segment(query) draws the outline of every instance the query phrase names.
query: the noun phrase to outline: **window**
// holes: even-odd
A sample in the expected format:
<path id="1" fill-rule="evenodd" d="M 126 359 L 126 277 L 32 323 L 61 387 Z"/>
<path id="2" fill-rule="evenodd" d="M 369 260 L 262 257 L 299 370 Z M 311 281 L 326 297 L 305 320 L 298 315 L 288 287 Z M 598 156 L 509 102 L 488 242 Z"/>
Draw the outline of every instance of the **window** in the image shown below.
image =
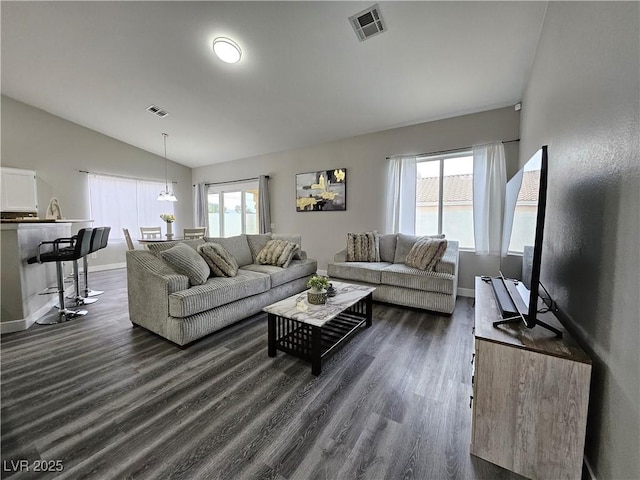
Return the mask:
<path id="1" fill-rule="evenodd" d="M 209 185 L 208 190 L 208 207 L 209 235 L 213 237 L 228 237 L 243 234 L 259 234 L 258 213 L 258 180 L 246 182 L 217 185 Z"/>
<path id="2" fill-rule="evenodd" d="M 515 206 L 512 228 L 508 252 L 521 253 L 524 251 L 524 246 L 533 246 L 535 235 L 537 216 L 538 199 L 540 183 L 541 169 L 541 156 L 539 161 L 531 161 L 526 164 L 523 170 L 521 184 Z"/>
<path id="3" fill-rule="evenodd" d="M 157 201 L 158 193 L 166 188 L 164 183 L 158 182 L 101 175 L 89 174 L 89 185 L 91 216 L 96 226 L 106 225 L 111 227 L 110 239 L 124 239 L 122 228 L 128 228 L 132 236 L 137 237 L 141 226 L 158 226 L 164 223 L 160 218 L 161 213 L 174 213 L 174 203 Z"/>
<path id="4" fill-rule="evenodd" d="M 461 248 L 474 248 L 473 215 L 473 157 L 471 152 L 459 152 L 451 155 L 424 157 L 417 157 L 416 162 L 416 224 L 415 229 L 416 235 L 426 235 L 438 233 L 444 233 L 447 238 L 458 240 Z"/>

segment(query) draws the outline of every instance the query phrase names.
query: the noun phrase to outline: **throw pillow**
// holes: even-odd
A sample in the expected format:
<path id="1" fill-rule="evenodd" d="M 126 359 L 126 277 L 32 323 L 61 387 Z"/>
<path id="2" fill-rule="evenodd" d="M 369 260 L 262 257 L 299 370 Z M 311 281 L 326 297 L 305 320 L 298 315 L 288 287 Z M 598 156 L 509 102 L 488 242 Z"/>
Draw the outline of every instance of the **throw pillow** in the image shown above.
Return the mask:
<path id="1" fill-rule="evenodd" d="M 234 257 L 221 245 L 210 241 L 199 246 L 197 250 L 199 254 L 203 257 L 214 276 L 223 277 L 221 276 L 234 277 L 237 275 L 238 265 Z"/>
<path id="2" fill-rule="evenodd" d="M 251 253 L 254 264 L 258 254 L 266 245 L 268 241 L 272 239 L 272 235 L 270 232 L 265 234 L 247 234 L 247 239 L 248 243 Z"/>
<path id="3" fill-rule="evenodd" d="M 205 241 L 212 242 L 222 245 L 234 258 L 240 267 L 251 264 L 254 262 L 248 242 L 246 233 L 231 237 L 205 237 Z"/>
<path id="4" fill-rule="evenodd" d="M 188 246 L 182 243 L 179 243 L 174 246 L 166 250 L 159 253 L 160 257 L 166 261 L 170 265 L 178 272 L 188 277 L 189 281 L 192 285 L 202 285 L 207 281 L 210 271 L 209 267 L 203 258 L 198 253 L 195 249 Z"/>
<path id="5" fill-rule="evenodd" d="M 347 233 L 347 262 L 380 262 L 379 245 L 379 237 L 377 231 L 372 232 L 358 233 Z"/>
<path id="6" fill-rule="evenodd" d="M 434 271 L 436 265 L 443 256 L 447 248 L 447 240 L 443 239 L 436 239 L 428 238 L 423 240 L 419 240 L 413 245 L 406 258 L 406 265 L 420 269 Z"/>
<path id="7" fill-rule="evenodd" d="M 300 248 L 298 244 L 284 240 L 270 240 L 266 245 L 259 253 L 256 259 L 257 263 L 277 266 L 287 268 L 289 265 L 294 255 Z"/>
<path id="8" fill-rule="evenodd" d="M 272 239 L 277 240 L 284 240 L 295 243 L 300 247 L 296 252 L 293 257 L 293 259 L 297 259 L 302 260 L 306 259 L 303 252 L 301 243 L 302 239 L 302 236 L 298 234 L 284 234 L 272 233 Z"/>
<path id="9" fill-rule="evenodd" d="M 204 243 L 204 239 L 193 239 L 191 240 L 180 240 L 163 242 L 151 243 L 147 244 L 146 248 L 150 251 L 156 256 L 160 256 L 160 253 L 169 249 L 180 243 L 188 246 L 196 250 L 198 246 Z"/>
<path id="10" fill-rule="evenodd" d="M 405 263 L 407 255 L 413 246 L 418 240 L 433 239 L 441 239 L 446 238 L 444 234 L 431 235 L 427 236 L 415 236 L 402 234 L 398 234 L 398 235 L 394 259 L 393 263 Z"/>

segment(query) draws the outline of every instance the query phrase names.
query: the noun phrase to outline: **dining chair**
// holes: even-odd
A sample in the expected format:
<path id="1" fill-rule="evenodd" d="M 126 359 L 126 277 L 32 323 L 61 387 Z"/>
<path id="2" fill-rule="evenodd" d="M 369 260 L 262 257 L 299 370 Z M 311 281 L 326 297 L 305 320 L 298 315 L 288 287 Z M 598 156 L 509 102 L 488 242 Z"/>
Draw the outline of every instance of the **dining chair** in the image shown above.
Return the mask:
<path id="1" fill-rule="evenodd" d="M 127 244 L 128 250 L 135 250 L 135 247 L 133 243 L 128 229 L 127 228 L 123 228 L 123 231 L 125 239 Z"/>
<path id="2" fill-rule="evenodd" d="M 204 238 L 206 234 L 206 227 L 198 227 L 194 228 L 185 228 L 183 231 L 183 236 L 185 240 L 193 239 L 197 239 Z"/>
<path id="3" fill-rule="evenodd" d="M 162 237 L 161 232 L 161 227 L 157 226 L 159 227 L 140 227 L 141 237 L 143 239 L 158 239 Z"/>

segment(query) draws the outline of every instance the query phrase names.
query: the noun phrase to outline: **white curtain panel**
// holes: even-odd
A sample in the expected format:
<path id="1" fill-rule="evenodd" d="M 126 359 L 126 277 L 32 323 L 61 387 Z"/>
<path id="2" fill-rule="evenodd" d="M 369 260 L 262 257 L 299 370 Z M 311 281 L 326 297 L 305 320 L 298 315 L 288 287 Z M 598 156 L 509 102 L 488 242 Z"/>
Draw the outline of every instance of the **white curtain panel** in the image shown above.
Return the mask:
<path id="1" fill-rule="evenodd" d="M 207 235 L 209 235 L 208 214 L 208 200 L 207 196 L 208 188 L 205 183 L 201 183 L 196 185 L 195 199 L 195 227 L 207 227 Z"/>
<path id="2" fill-rule="evenodd" d="M 416 156 L 405 157 L 393 158 L 389 160 L 387 175 L 386 198 L 385 233 L 401 233 L 415 235 L 416 195 Z"/>
<path id="3" fill-rule="evenodd" d="M 473 148 L 473 209 L 475 248 L 478 255 L 502 255 L 504 209 L 506 182 L 506 166 L 504 150 L 502 142 L 478 146 Z"/>

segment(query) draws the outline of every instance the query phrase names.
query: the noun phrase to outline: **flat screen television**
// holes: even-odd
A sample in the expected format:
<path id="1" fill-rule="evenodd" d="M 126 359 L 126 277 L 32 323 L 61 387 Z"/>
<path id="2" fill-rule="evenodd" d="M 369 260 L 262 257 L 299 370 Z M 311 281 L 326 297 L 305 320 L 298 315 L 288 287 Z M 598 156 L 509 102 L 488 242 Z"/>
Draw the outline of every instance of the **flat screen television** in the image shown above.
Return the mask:
<path id="1" fill-rule="evenodd" d="M 542 146 L 529 160 L 511 179 L 507 184 L 505 202 L 505 219 L 504 240 L 509 241 L 510 250 L 524 250 L 524 247 L 533 245 L 533 255 L 531 269 L 531 278 L 528 291 L 520 282 L 514 282 L 501 277 L 510 298 L 517 311 L 517 315 L 494 323 L 495 326 L 506 323 L 523 322 L 529 329 L 539 325 L 552 331 L 559 336 L 563 336 L 561 332 L 540 320 L 538 316 L 538 299 L 541 287 L 540 280 L 547 192 L 548 162 L 547 146 Z"/>

